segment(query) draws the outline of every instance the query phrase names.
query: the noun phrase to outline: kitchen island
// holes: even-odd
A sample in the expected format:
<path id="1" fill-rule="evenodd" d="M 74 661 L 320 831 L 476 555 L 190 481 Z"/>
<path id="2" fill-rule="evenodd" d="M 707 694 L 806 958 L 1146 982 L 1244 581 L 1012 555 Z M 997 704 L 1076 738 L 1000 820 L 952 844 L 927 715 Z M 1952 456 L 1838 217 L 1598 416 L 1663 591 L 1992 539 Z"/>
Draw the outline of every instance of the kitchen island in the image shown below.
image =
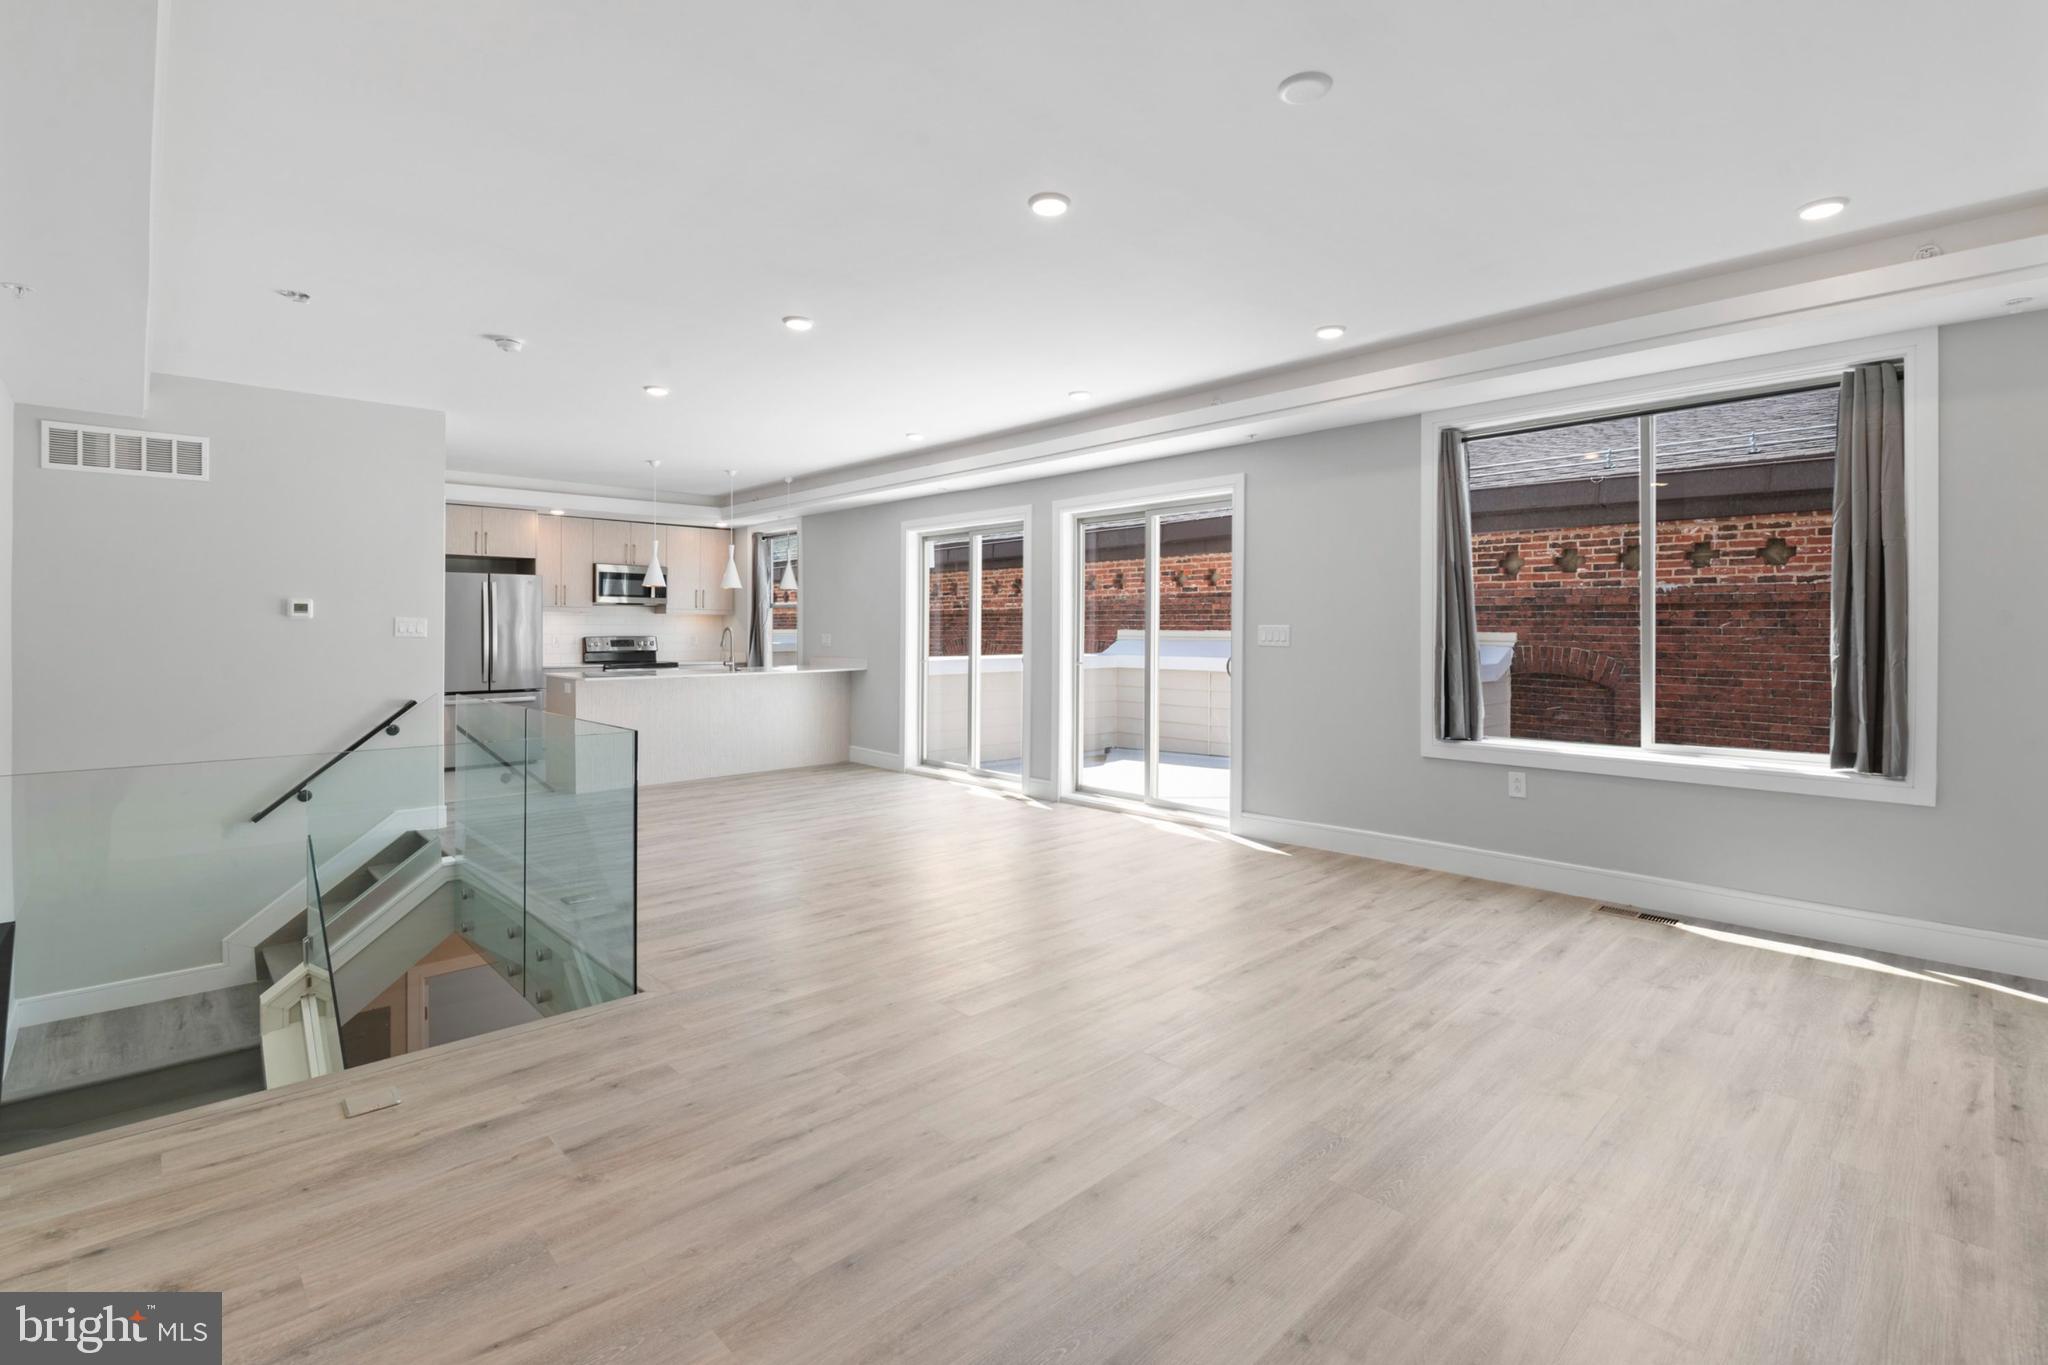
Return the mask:
<path id="1" fill-rule="evenodd" d="M 544 678 L 546 711 L 638 731 L 639 782 L 648 785 L 844 762 L 848 759 L 851 679 L 866 666 L 860 661 L 840 660 L 770 668 L 730 670 L 717 664 L 690 665 L 653 672 L 594 672 L 583 669 L 550 669 Z"/>

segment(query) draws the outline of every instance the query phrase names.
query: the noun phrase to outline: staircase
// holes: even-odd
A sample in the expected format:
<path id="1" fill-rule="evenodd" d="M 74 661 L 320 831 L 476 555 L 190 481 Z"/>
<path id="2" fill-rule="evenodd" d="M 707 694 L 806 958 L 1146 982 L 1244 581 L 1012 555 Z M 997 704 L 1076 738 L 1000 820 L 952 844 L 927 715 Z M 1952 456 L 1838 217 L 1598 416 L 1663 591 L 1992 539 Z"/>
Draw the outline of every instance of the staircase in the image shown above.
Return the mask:
<path id="1" fill-rule="evenodd" d="M 429 745 L 352 745 L 281 788 L 276 773 L 309 766 L 304 758 L 16 778 L 16 811 L 30 813 L 17 848 L 18 953 L 5 1066 L 0 1072 L 0 1152 L 48 1142 L 328 1073 L 405 1048 L 364 1044 L 424 957 L 472 950 L 542 1018 L 632 993 L 637 738 L 630 732 L 511 706 L 467 707 L 463 735 Z M 283 791 L 251 820 L 251 792 Z"/>

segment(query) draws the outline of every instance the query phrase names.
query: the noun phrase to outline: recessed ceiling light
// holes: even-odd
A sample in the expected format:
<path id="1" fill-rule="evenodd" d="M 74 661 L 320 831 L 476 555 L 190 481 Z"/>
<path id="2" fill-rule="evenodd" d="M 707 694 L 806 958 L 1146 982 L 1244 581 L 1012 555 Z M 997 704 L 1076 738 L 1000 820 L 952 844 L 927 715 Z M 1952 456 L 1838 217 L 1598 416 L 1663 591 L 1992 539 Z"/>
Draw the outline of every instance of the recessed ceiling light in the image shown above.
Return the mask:
<path id="1" fill-rule="evenodd" d="M 1071 206 L 1071 201 L 1066 195 L 1053 192 L 1041 192 L 1031 196 L 1027 203 L 1034 214 L 1043 217 L 1052 218 L 1062 216 L 1068 212 Z"/>
<path id="2" fill-rule="evenodd" d="M 1279 84 L 1278 95 L 1283 102 L 1292 105 L 1301 105 L 1319 100 L 1328 93 L 1334 83 L 1328 74 L 1318 71 L 1303 71 L 1287 77 Z"/>
<path id="3" fill-rule="evenodd" d="M 565 516 L 565 509 L 559 508 L 548 509 L 547 514 L 551 516 Z"/>
<path id="4" fill-rule="evenodd" d="M 17 300 L 32 291 L 31 287 L 24 283 L 13 281 L 0 282 L 0 289 L 10 292 Z"/>
<path id="5" fill-rule="evenodd" d="M 1581 456 L 1582 460 L 1589 461 L 1595 461 L 1602 458 L 1602 452 L 1595 451 L 1586 453 Z"/>
<path id="6" fill-rule="evenodd" d="M 1849 201 L 1846 197 L 1830 197 L 1817 200 L 1804 205 L 1798 211 L 1798 216 L 1801 220 L 1811 222 L 1821 221 L 1835 217 L 1844 211 Z"/>
<path id="7" fill-rule="evenodd" d="M 483 339 L 489 341 L 502 351 L 508 353 L 516 353 L 522 350 L 526 343 L 524 339 L 502 334 L 483 334 Z"/>
<path id="8" fill-rule="evenodd" d="M 1345 335 L 1347 330 L 1343 325 L 1333 324 L 1327 324 L 1316 328 L 1314 334 L 1317 339 L 1324 341 L 1333 341 L 1339 339 Z"/>
<path id="9" fill-rule="evenodd" d="M 920 442 L 925 439 L 924 434 L 920 432 L 906 432 L 904 435 L 906 440 L 912 442 Z"/>
<path id="10" fill-rule="evenodd" d="M 1090 401 L 1093 396 L 1091 391 L 1077 389 L 1069 392 L 1067 396 L 1071 401 L 1079 403 Z"/>
<path id="11" fill-rule="evenodd" d="M 301 304 L 309 302 L 311 298 L 310 294 L 306 292 L 287 288 L 280 288 L 273 291 L 278 296 L 288 301 Z"/>
<path id="12" fill-rule="evenodd" d="M 811 318 L 798 315 L 786 315 L 781 320 L 784 327 L 794 332 L 807 332 L 813 329 L 814 323 Z"/>
<path id="13" fill-rule="evenodd" d="M 668 396 L 671 391 L 669 386 L 661 384 L 643 385 L 643 393 L 652 398 L 662 398 Z"/>

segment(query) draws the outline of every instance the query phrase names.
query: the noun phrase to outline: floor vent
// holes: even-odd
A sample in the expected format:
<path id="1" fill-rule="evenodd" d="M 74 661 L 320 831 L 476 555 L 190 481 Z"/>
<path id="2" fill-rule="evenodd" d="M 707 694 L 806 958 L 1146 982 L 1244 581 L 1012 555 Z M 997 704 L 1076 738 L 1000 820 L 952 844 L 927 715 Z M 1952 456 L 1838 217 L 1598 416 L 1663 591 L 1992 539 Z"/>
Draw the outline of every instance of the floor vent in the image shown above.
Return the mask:
<path id="1" fill-rule="evenodd" d="M 127 474 L 203 481 L 209 479 L 210 452 L 208 438 L 99 427 L 45 420 L 41 423 L 43 467 L 89 472 Z"/>
<path id="2" fill-rule="evenodd" d="M 1675 926 L 1679 924 L 1678 920 L 1672 917 L 1610 904 L 1602 904 L 1595 907 L 1595 913 L 1607 914 L 1657 924 Z"/>

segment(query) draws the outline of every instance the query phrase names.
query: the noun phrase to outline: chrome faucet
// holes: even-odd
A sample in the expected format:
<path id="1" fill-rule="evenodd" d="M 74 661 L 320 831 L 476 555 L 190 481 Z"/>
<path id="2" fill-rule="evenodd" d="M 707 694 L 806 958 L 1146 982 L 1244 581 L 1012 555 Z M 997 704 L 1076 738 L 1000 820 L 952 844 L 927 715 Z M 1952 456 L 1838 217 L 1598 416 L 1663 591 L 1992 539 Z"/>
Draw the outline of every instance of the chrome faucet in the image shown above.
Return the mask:
<path id="1" fill-rule="evenodd" d="M 726 669 L 731 670 L 735 668 L 732 654 L 733 644 L 733 630 L 728 626 L 722 631 L 721 646 L 724 656 L 724 665 Z"/>

